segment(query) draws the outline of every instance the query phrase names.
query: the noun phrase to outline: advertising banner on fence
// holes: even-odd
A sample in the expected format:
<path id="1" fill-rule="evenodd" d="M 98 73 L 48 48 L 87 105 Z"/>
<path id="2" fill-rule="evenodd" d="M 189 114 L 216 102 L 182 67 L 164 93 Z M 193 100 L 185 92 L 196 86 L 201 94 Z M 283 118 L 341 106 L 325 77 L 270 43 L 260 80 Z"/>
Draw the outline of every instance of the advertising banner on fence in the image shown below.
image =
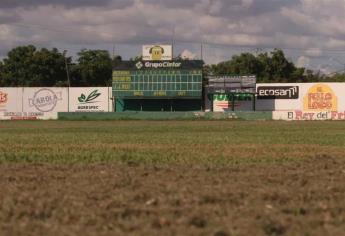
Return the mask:
<path id="1" fill-rule="evenodd" d="M 270 111 L 281 110 L 283 111 L 295 109 L 300 109 L 301 105 L 300 98 L 301 100 L 301 95 L 304 91 L 303 84 L 299 83 L 268 83 L 266 84 L 257 84 L 257 91 L 256 110 L 261 111 Z"/>
<path id="2" fill-rule="evenodd" d="M 109 87 L 80 87 L 78 88 L 69 88 L 69 112 L 109 112 L 109 102 L 111 102 L 109 99 Z"/>
<path id="3" fill-rule="evenodd" d="M 299 97 L 299 86 L 293 85 L 295 86 L 258 86 L 257 89 L 257 98 L 258 100 L 263 99 L 276 99 L 274 100 L 283 99 L 298 99 Z"/>
<path id="4" fill-rule="evenodd" d="M 22 98 L 23 88 L 12 88 L 7 87 L 3 88 L 0 88 L 0 119 L 11 119 L 11 114 L 15 113 L 22 112 Z"/>
<path id="5" fill-rule="evenodd" d="M 0 110 L 1 112 L 12 111 L 21 111 L 22 109 L 22 95 L 23 89 L 21 88 L 0 88 Z"/>
<path id="6" fill-rule="evenodd" d="M 234 110 L 235 111 L 252 111 L 253 109 L 253 97 L 249 94 L 239 94 L 234 97 L 234 109 L 232 106 L 232 97 L 226 94 L 216 94 L 214 95 L 213 96 L 213 111 L 216 112 L 230 112 Z"/>
<path id="7" fill-rule="evenodd" d="M 24 88 L 23 97 L 23 110 L 24 112 L 23 116 L 28 116 L 34 119 L 57 119 L 57 112 L 64 112 L 68 111 L 68 88 L 48 87 L 46 88 Z"/>
<path id="8" fill-rule="evenodd" d="M 303 83 L 293 85 L 298 87 L 298 98 L 291 93 L 291 99 L 286 99 L 285 94 L 283 99 L 278 98 L 269 100 L 258 100 L 258 107 L 262 110 L 266 109 L 274 111 L 273 114 L 273 119 L 280 120 L 345 120 L 345 83 Z M 278 85 L 282 87 L 282 84 Z M 264 103 L 260 101 L 266 101 Z"/>

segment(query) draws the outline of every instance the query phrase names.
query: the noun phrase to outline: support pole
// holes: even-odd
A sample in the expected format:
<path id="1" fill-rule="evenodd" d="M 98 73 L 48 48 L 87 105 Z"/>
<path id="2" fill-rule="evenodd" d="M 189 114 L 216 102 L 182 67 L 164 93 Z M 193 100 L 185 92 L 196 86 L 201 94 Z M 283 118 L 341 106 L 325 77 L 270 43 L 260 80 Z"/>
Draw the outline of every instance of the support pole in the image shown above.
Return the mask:
<path id="1" fill-rule="evenodd" d="M 201 56 L 201 60 L 203 60 L 203 41 L 201 44 L 201 49 L 200 47 L 201 53 L 200 51 Z"/>
<path id="2" fill-rule="evenodd" d="M 232 111 L 235 111 L 235 97 L 234 93 L 230 94 L 232 95 Z"/>
<path id="3" fill-rule="evenodd" d="M 256 111 L 256 98 L 255 94 L 252 94 L 253 98 L 253 111 Z"/>

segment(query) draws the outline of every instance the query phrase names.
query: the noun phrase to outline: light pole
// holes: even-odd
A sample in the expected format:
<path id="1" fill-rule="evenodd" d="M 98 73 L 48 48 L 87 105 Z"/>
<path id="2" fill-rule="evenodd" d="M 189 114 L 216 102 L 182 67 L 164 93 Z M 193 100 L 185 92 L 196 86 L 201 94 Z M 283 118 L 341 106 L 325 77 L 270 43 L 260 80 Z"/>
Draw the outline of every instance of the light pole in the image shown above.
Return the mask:
<path id="1" fill-rule="evenodd" d="M 70 101 L 70 86 L 71 88 L 70 79 L 69 73 L 67 60 L 66 53 L 67 55 L 67 50 L 64 50 L 63 53 L 65 64 L 66 73 L 67 77 L 68 85 L 68 112 L 70 111 L 70 107 L 69 109 L 70 104 L 69 99 Z"/>
<path id="2" fill-rule="evenodd" d="M 71 87 L 70 80 L 68 65 L 67 60 L 66 53 L 67 55 L 67 50 L 64 50 L 63 53 L 64 58 L 65 62 L 65 67 L 67 78 L 68 83 L 68 87 Z"/>
<path id="3" fill-rule="evenodd" d="M 175 29 L 175 25 L 172 30 L 172 40 L 171 38 L 172 42 L 171 40 L 172 46 L 172 59 L 174 59 L 174 51 L 175 37 L 175 32 L 176 34 Z"/>

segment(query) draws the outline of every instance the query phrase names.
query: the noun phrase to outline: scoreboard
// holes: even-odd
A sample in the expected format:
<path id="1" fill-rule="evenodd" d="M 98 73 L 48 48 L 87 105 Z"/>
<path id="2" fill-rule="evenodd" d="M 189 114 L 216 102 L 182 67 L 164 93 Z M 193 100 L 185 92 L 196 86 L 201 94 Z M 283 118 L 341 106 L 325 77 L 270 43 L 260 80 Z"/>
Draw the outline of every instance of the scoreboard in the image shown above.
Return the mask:
<path id="1" fill-rule="evenodd" d="M 164 61 L 158 62 L 148 61 L 130 62 L 124 62 L 113 69 L 113 96 L 117 98 L 201 98 L 202 94 L 202 71 L 203 61 L 184 61 L 168 62 Z"/>
<path id="2" fill-rule="evenodd" d="M 239 93 L 252 93 L 250 94 L 256 93 L 256 76 L 209 76 L 206 78 L 208 82 L 208 86 L 206 88 L 207 92 L 213 94 Z"/>

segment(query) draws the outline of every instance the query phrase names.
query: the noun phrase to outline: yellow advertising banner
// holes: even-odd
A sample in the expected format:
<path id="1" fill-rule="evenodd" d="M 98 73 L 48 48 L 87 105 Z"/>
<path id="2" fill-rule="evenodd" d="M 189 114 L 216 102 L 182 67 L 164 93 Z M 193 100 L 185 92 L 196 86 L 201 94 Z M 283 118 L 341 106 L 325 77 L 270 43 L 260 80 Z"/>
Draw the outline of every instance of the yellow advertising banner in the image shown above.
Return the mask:
<path id="1" fill-rule="evenodd" d="M 326 84 L 316 84 L 309 89 L 307 93 L 304 97 L 303 102 L 304 106 L 304 110 L 309 111 L 337 111 L 338 109 L 338 99 L 334 91 Z"/>

